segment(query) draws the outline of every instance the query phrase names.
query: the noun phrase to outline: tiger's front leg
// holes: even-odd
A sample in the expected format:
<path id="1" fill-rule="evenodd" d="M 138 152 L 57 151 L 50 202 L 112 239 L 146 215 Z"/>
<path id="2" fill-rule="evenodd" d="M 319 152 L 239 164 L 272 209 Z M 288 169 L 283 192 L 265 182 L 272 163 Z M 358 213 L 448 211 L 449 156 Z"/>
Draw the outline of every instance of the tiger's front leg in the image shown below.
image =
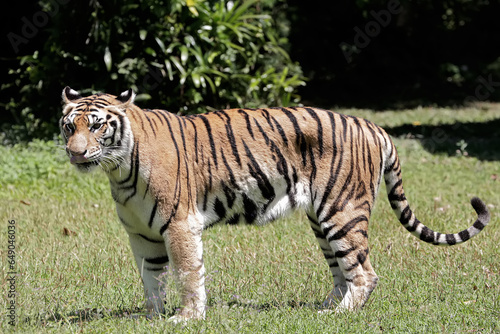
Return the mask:
<path id="1" fill-rule="evenodd" d="M 185 220 L 172 221 L 164 234 L 171 262 L 179 288 L 181 300 L 181 312 L 173 317 L 169 320 L 176 322 L 184 321 L 190 319 L 204 319 L 206 306 L 205 275 L 205 269 L 203 259 L 203 249 L 201 236 L 203 228 L 199 220 L 194 215 Z"/>
<path id="2" fill-rule="evenodd" d="M 156 240 L 145 236 L 141 234 L 137 234 L 129 233 L 129 240 L 143 284 L 146 301 L 146 309 L 151 312 L 154 312 L 159 314 L 164 313 L 164 300 L 165 294 L 162 289 L 163 285 L 160 279 L 160 275 L 164 272 L 169 264 L 169 258 L 167 254 L 167 250 L 164 239 Z"/>

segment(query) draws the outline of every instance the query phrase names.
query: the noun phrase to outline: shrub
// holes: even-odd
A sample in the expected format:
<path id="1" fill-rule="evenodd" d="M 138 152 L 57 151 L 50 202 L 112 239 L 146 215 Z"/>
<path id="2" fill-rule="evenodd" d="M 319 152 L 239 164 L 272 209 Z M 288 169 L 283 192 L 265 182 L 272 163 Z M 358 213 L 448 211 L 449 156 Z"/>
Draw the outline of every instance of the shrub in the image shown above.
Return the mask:
<path id="1" fill-rule="evenodd" d="M 144 107 L 164 108 L 173 112 L 198 113 L 225 107 L 251 107 L 288 105 L 299 101 L 296 89 L 305 82 L 299 65 L 291 61 L 286 49 L 286 21 L 277 22 L 281 0 L 212 1 L 206 0 L 165 0 L 113 1 L 70 2 L 62 3 L 44 31 L 47 37 L 39 49 L 27 56 L 19 57 L 19 65 L 10 72 L 14 80 L 2 87 L 20 99 L 12 98 L 2 105 L 11 113 L 11 119 L 18 127 L 9 127 L 10 138 L 21 138 L 13 136 L 13 132 L 23 133 L 29 137 L 39 135 L 46 136 L 53 133 L 60 110 L 60 92 L 66 84 L 85 93 L 101 91 L 117 94 L 131 87 L 139 93 L 138 99 Z M 54 13 L 54 1 L 43 0 L 41 4 L 44 10 Z"/>

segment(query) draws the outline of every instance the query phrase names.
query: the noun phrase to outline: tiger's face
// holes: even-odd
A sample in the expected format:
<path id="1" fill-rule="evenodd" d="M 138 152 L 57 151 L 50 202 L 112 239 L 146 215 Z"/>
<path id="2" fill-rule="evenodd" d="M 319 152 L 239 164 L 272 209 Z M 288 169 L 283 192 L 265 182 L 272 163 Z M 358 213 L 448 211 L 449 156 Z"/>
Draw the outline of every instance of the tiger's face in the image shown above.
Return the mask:
<path id="1" fill-rule="evenodd" d="M 118 167 L 124 152 L 127 148 L 128 136 L 130 131 L 126 131 L 128 120 L 125 113 L 126 108 L 133 100 L 133 91 L 124 92 L 119 98 L 109 95 L 93 95 L 89 97 L 83 98 L 75 91 L 67 86 L 63 92 L 63 100 L 65 104 L 62 117 L 59 123 L 62 135 L 66 143 L 66 150 L 71 162 L 80 172 L 88 172 L 99 166 L 108 172 Z"/>

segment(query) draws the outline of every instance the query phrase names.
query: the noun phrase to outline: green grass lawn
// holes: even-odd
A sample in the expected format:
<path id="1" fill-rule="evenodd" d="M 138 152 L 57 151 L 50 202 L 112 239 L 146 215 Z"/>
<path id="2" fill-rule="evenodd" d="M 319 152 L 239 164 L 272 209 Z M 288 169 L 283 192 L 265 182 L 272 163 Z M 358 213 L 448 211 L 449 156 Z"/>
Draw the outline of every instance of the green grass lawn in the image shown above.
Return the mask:
<path id="1" fill-rule="evenodd" d="M 66 159 L 63 148 L 52 143 L 34 142 L 24 146 L 0 147 L 0 248 L 2 275 L 0 286 L 2 296 L 7 296 L 10 286 L 8 279 L 8 227 L 10 219 L 16 221 L 16 328 L 8 324 L 7 298 L 0 305 L 0 332 L 20 332 L 151 333 L 180 331 L 198 333 L 369 333 L 500 332 L 500 223 L 498 217 L 500 205 L 500 106 L 487 105 L 482 109 L 421 109 L 381 113 L 364 110 L 344 110 L 345 113 L 359 115 L 385 127 L 394 137 L 403 165 L 403 176 L 406 194 L 418 218 L 428 226 L 441 232 L 456 232 L 470 225 L 476 216 L 469 202 L 471 196 L 479 196 L 489 205 L 492 216 L 490 224 L 480 235 L 465 244 L 448 248 L 424 244 L 409 234 L 399 223 L 391 210 L 382 187 L 369 229 L 372 263 L 380 278 L 379 285 L 362 311 L 345 314 L 319 314 L 317 308 L 333 286 L 330 274 L 305 216 L 301 212 L 266 227 L 244 226 L 217 226 L 205 232 L 204 239 L 209 309 L 206 320 L 174 325 L 159 318 L 149 319 L 140 313 L 143 303 L 142 286 L 125 233 L 118 222 L 106 177 L 100 172 L 84 175 L 78 174 Z M 167 278 L 166 283 L 172 290 L 168 305 L 172 313 L 179 305 L 174 286 Z"/>

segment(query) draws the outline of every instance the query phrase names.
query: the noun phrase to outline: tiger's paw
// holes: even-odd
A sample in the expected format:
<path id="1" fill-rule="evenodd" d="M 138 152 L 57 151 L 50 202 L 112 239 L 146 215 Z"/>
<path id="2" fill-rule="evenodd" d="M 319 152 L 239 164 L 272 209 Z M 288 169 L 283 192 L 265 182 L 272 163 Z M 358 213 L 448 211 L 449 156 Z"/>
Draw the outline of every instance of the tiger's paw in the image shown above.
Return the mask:
<path id="1" fill-rule="evenodd" d="M 168 324 L 169 323 L 178 324 L 183 324 L 187 323 L 190 318 L 187 318 L 183 316 L 179 315 L 175 315 L 167 319 Z"/>

